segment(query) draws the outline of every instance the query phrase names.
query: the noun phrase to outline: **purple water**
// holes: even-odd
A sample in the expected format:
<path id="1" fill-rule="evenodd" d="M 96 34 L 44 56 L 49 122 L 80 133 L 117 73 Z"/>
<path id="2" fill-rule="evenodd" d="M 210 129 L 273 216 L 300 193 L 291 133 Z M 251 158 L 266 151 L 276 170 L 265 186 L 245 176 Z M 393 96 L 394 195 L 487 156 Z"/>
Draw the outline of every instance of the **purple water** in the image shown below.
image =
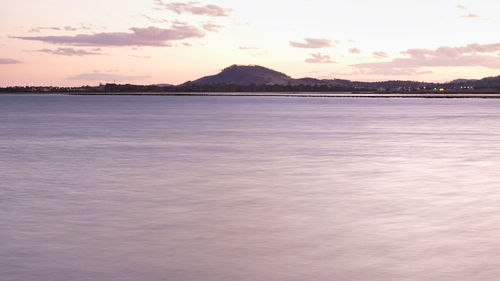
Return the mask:
<path id="1" fill-rule="evenodd" d="M 331 280 L 415 281 L 500 280 L 500 100 L 460 99 L 380 99 L 257 97 L 165 97 L 0 95 L 0 276 L 3 281 L 91 281 L 132 280 L 206 281 Z"/>

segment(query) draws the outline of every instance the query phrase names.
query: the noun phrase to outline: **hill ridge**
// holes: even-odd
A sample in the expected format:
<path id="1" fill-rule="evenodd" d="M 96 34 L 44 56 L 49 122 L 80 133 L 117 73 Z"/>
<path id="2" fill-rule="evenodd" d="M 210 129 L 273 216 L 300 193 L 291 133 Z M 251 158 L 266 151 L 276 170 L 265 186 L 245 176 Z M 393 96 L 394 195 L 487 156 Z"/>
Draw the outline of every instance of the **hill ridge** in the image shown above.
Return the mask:
<path id="1" fill-rule="evenodd" d="M 374 82 L 368 82 L 354 81 L 343 79 L 320 79 L 308 77 L 300 78 L 293 78 L 286 74 L 260 65 L 251 65 L 233 64 L 223 69 L 217 74 L 202 77 L 193 81 L 186 82 L 180 85 L 217 85 L 226 84 L 246 86 L 251 85 L 273 85 L 296 86 L 300 85 L 344 87 L 382 89 L 398 89 L 396 88 L 409 89 L 435 87 L 435 88 L 444 87 L 457 89 L 464 88 L 500 88 L 500 76 L 494 76 L 481 79 L 457 79 L 444 83 L 436 83 L 419 81 L 401 80 L 393 80 Z"/>

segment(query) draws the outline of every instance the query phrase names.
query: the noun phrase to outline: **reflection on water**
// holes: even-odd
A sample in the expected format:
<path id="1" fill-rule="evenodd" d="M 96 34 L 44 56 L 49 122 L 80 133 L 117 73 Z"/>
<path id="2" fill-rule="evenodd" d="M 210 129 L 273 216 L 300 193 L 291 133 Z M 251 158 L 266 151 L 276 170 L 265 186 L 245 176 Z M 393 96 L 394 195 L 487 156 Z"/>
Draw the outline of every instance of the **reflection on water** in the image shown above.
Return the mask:
<path id="1" fill-rule="evenodd" d="M 500 273 L 500 108 L 500 100 L 372 99 L 257 97 L 150 97 L 6 96 L 0 97 L 0 274 L 5 281 L 130 280 L 201 280 L 205 281 L 324 280 L 372 280 L 376 281 L 417 280 L 498 280 Z"/>

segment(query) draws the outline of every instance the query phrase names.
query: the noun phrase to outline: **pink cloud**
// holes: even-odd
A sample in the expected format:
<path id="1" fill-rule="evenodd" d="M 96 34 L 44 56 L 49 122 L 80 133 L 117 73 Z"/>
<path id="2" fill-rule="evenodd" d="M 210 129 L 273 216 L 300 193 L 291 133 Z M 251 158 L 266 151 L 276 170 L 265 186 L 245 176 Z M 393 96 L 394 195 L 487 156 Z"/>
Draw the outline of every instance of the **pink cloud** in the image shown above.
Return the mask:
<path id="1" fill-rule="evenodd" d="M 331 60 L 331 57 L 327 55 L 323 55 L 319 53 L 315 53 L 317 54 L 311 54 L 311 57 L 307 59 L 306 60 L 307 63 L 335 63 L 335 62 Z"/>
<path id="2" fill-rule="evenodd" d="M 202 5 L 198 2 L 192 2 L 184 3 L 180 2 L 166 3 L 161 0 L 156 0 L 156 4 L 168 10 L 170 10 L 178 14 L 186 13 L 190 13 L 196 15 L 203 15 L 217 17 L 224 17 L 229 16 L 229 14 L 232 10 L 215 5 L 211 4 L 206 5 Z"/>
<path id="3" fill-rule="evenodd" d="M 167 43 L 170 41 L 179 40 L 190 38 L 203 37 L 204 33 L 195 27 L 187 25 L 175 25 L 169 29 L 164 29 L 155 27 L 141 28 L 130 28 L 131 32 L 98 33 L 94 34 L 80 34 L 72 36 L 30 36 L 10 37 L 25 40 L 40 41 L 55 44 L 64 44 L 78 46 L 171 46 Z"/>
<path id="4" fill-rule="evenodd" d="M 500 43 L 490 44 L 479 44 L 475 43 L 464 46 L 454 47 L 443 46 L 438 48 L 434 50 L 426 49 L 410 49 L 402 52 L 403 54 L 407 54 L 413 57 L 417 58 L 437 56 L 442 56 L 455 57 L 466 54 L 491 53 L 495 52 L 500 51 Z"/>
<path id="5" fill-rule="evenodd" d="M 387 58 L 388 56 L 389 55 L 385 52 L 381 51 L 377 51 L 372 53 L 375 57 L 382 58 Z"/>
<path id="6" fill-rule="evenodd" d="M 319 48 L 323 48 L 332 47 L 332 44 L 331 40 L 320 38 L 305 38 L 304 41 L 306 42 L 297 42 L 291 41 L 289 42 L 291 46 L 298 48 L 313 48 L 311 49 Z"/>
<path id="7" fill-rule="evenodd" d="M 349 53 L 354 54 L 360 54 L 361 52 L 361 50 L 357 48 L 351 48 L 350 50 L 349 48 Z"/>
<path id="8" fill-rule="evenodd" d="M 220 29 L 224 27 L 222 25 L 218 25 L 213 23 L 205 23 L 204 25 L 203 23 L 203 27 L 206 31 L 213 32 L 218 32 L 219 30 Z"/>
<path id="9" fill-rule="evenodd" d="M 476 14 L 470 13 L 466 15 L 462 15 L 459 17 L 466 18 L 479 18 L 480 16 Z"/>

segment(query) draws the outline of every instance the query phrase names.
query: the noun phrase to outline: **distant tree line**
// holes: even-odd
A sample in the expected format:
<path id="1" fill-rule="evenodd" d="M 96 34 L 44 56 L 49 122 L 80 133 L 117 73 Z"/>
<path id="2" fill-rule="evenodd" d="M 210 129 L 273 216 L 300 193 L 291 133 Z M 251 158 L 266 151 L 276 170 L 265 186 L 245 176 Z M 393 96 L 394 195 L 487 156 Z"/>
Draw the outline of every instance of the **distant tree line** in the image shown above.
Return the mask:
<path id="1" fill-rule="evenodd" d="M 182 92 L 337 92 L 360 91 L 369 91 L 371 88 L 364 88 L 345 86 L 317 85 L 269 85 L 265 84 L 257 85 L 253 84 L 249 85 L 225 84 L 208 84 L 204 85 L 192 84 L 186 84 L 175 86 L 142 85 L 122 84 L 107 84 L 94 87 L 89 86 L 79 87 L 12 87 L 0 88 L 0 92 L 8 92 L 12 93 L 19 92 L 50 92 L 54 93 L 79 92 L 161 92 L 169 93 Z"/>
<path id="2" fill-rule="evenodd" d="M 259 84 L 242 85 L 240 84 L 200 84 L 189 82 L 175 86 L 117 84 L 108 84 L 96 86 L 66 87 L 37 86 L 11 87 L 0 88 L 0 92 L 9 93 L 24 93 L 28 92 L 39 93 L 47 92 L 54 93 L 102 92 L 134 92 L 175 93 L 192 92 L 196 93 L 207 92 L 319 92 L 360 92 L 367 91 L 390 92 L 423 92 L 440 90 L 453 91 L 500 91 L 500 76 L 487 78 L 480 80 L 467 80 L 462 82 L 440 83 L 431 83 L 411 81 L 358 82 L 346 80 L 333 80 L 324 83 L 291 85 Z"/>
<path id="3" fill-rule="evenodd" d="M 358 89 L 354 87 L 342 86 L 318 85 L 274 85 L 262 84 L 258 85 L 254 84 L 247 85 L 229 84 L 206 84 L 202 85 L 196 84 L 185 84 L 177 86 L 168 86 L 164 87 L 152 86 L 122 85 L 109 84 L 105 86 L 105 92 L 134 92 L 138 91 L 151 92 L 341 92 L 359 90 L 369 91 L 371 89 Z"/>

